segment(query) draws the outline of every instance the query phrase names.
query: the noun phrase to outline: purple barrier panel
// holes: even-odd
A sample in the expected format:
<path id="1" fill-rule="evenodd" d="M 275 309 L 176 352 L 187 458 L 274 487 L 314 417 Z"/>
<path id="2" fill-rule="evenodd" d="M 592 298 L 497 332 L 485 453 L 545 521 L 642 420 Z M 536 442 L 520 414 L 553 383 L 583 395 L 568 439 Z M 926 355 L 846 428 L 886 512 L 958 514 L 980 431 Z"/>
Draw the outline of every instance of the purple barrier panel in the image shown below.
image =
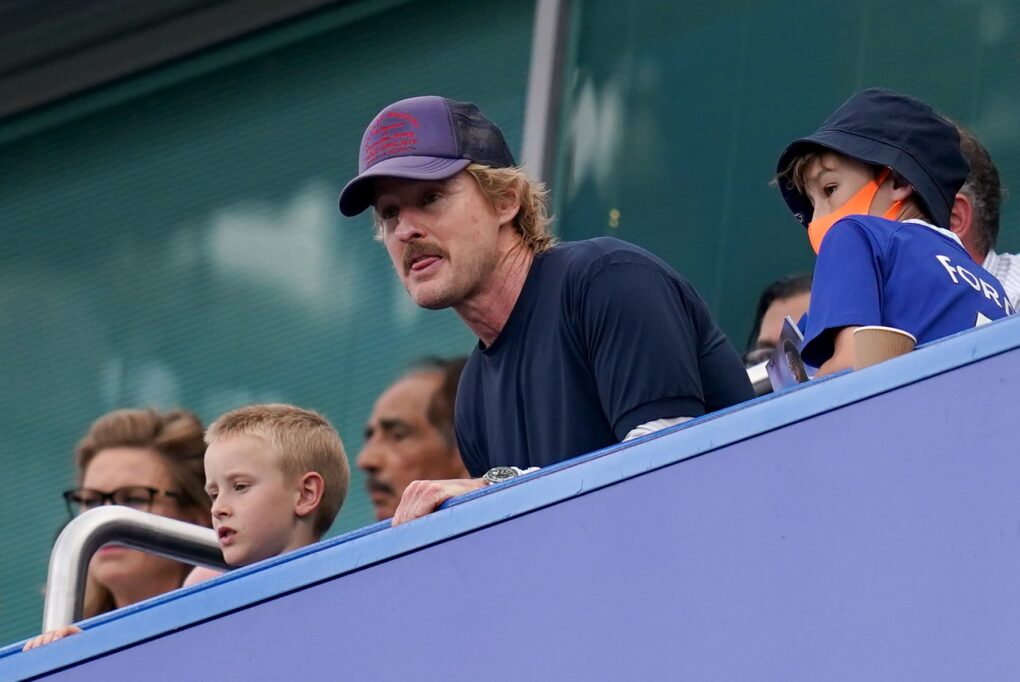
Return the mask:
<path id="1" fill-rule="evenodd" d="M 1012 679 L 1020 668 L 1020 464 L 1015 413 L 1020 382 L 1020 350 L 1012 350 L 786 426 L 377 563 L 54 672 L 47 679 L 254 679 L 678 679 L 746 680 Z M 550 474 L 584 481 L 584 472 L 680 444 L 680 432 Z M 378 534 L 380 540 L 428 528 L 428 520 Z M 270 578 L 269 571 L 237 578 L 235 588 Z M 345 549 L 339 545 L 305 561 L 325 561 Z M 851 383 L 840 377 L 825 384 L 829 393 Z M 469 515 L 481 498 L 448 511 Z M 767 410 L 775 406 L 761 402 L 746 411 Z"/>

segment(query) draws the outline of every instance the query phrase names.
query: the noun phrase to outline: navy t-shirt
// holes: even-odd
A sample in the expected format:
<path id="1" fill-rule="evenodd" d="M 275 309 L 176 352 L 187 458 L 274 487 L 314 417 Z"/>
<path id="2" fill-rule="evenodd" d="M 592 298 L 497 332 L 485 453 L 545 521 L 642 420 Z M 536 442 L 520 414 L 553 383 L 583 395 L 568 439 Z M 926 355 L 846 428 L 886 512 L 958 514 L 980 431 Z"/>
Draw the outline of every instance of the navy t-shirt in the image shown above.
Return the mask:
<path id="1" fill-rule="evenodd" d="M 1005 316 L 1013 311 L 999 281 L 974 261 L 956 239 L 924 223 L 911 221 L 899 222 L 873 216 L 852 215 L 837 222 L 823 240 L 816 263 L 802 355 L 807 364 L 819 366 L 832 356 L 835 332 L 842 327 L 861 325 L 883 325 L 907 331 L 923 344 Z"/>
<path id="2" fill-rule="evenodd" d="M 563 244 L 535 257 L 518 301 L 497 339 L 487 348 L 477 346 L 464 368 L 456 401 L 456 432 L 461 454 L 470 473 L 478 477 L 493 466 L 545 466 L 619 442 L 635 427 L 659 418 L 694 417 L 754 397 L 747 375 L 734 348 L 713 321 L 705 305 L 691 285 L 657 257 L 640 248 L 613 238 L 601 238 Z"/>

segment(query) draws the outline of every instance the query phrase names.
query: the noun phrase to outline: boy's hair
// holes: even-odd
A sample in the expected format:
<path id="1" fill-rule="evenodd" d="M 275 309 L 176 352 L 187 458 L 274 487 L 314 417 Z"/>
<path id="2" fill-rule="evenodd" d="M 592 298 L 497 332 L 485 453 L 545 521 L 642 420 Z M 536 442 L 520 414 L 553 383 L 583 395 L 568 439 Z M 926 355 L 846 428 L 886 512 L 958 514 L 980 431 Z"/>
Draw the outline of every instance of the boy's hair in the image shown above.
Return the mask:
<path id="1" fill-rule="evenodd" d="M 858 160 L 822 146 L 805 146 L 801 154 L 793 158 L 787 167 L 775 176 L 771 184 L 776 185 L 783 183 L 786 188 L 807 197 L 806 174 L 816 161 L 821 162 L 821 158 L 829 154 L 850 159 L 866 165 L 873 179 L 877 177 L 882 170 L 882 166 Z M 916 200 L 913 196 L 906 201 L 922 214 L 924 220 L 930 223 L 934 222 L 934 218 L 923 202 Z M 891 175 L 899 181 L 910 184 L 894 170 L 890 169 Z"/>
<path id="2" fill-rule="evenodd" d="M 314 531 L 320 537 L 330 528 L 343 503 L 349 484 L 349 467 L 342 442 L 337 432 L 325 418 L 316 412 L 284 404 L 262 404 L 243 407 L 224 414 L 211 424 L 204 437 L 208 445 L 225 438 L 247 435 L 263 439 L 280 457 L 284 474 L 293 477 L 309 472 L 317 472 L 324 479 L 324 491 L 314 518 Z"/>

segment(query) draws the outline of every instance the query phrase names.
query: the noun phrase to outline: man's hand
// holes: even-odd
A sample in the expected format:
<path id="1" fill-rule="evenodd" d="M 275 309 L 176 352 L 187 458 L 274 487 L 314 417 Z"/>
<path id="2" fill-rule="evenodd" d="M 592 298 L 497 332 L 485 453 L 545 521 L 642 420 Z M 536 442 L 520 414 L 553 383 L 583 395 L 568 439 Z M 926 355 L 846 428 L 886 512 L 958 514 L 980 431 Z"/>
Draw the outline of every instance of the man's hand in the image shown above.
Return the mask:
<path id="1" fill-rule="evenodd" d="M 392 520 L 394 526 L 422 517 L 432 512 L 448 499 L 486 487 L 485 482 L 481 479 L 454 479 L 452 480 L 418 480 L 411 483 L 405 488 L 399 504 Z"/>
<path id="2" fill-rule="evenodd" d="M 24 652 L 44 645 L 63 638 L 70 635 L 81 633 L 82 629 L 74 625 L 65 625 L 37 636 L 26 643 L 23 648 Z"/>

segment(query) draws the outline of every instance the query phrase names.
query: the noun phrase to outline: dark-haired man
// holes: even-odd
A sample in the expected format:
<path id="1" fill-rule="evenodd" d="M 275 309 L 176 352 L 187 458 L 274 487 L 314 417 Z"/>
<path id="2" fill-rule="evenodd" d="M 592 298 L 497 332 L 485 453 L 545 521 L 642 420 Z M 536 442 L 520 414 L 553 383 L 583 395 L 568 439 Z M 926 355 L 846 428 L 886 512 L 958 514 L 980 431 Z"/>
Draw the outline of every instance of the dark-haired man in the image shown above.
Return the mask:
<path id="1" fill-rule="evenodd" d="M 748 341 L 748 346 L 744 356 L 745 366 L 751 367 L 767 360 L 779 342 L 785 318 L 789 316 L 796 324 L 807 313 L 810 303 L 812 277 L 810 273 L 787 276 L 773 282 L 766 287 L 760 296 L 756 311 L 755 320 Z"/>
<path id="2" fill-rule="evenodd" d="M 995 249 L 999 231 L 1000 210 L 1003 194 L 999 173 L 986 148 L 967 129 L 957 126 L 960 136 L 961 150 L 969 162 L 970 171 L 963 186 L 956 195 L 950 218 L 950 229 L 957 235 L 972 258 L 1000 280 L 1015 309 L 1020 306 L 1020 254 L 996 253 Z"/>
<path id="3" fill-rule="evenodd" d="M 364 444 L 355 462 L 366 475 L 366 484 L 377 518 L 381 520 L 392 517 L 405 489 L 412 481 L 469 478 L 455 442 L 453 418 L 456 392 L 465 357 L 448 360 L 429 359 L 416 364 L 413 369 L 386 389 L 377 400 L 365 429 Z"/>

